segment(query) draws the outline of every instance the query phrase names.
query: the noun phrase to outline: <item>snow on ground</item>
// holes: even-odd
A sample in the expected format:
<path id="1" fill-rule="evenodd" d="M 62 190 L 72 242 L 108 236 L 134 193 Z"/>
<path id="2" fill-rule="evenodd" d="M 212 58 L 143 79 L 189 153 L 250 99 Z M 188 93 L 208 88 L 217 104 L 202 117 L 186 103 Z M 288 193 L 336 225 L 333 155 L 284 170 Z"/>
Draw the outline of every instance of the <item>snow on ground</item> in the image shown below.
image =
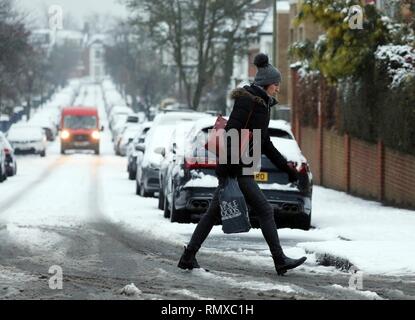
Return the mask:
<path id="1" fill-rule="evenodd" d="M 108 220 L 132 232 L 150 234 L 157 240 L 161 240 L 180 245 L 187 244 L 195 228 L 195 224 L 182 224 L 172 223 L 163 217 L 163 212 L 157 209 L 158 200 L 139 197 L 135 195 L 135 182 L 128 180 L 126 169 L 126 159 L 114 156 L 109 129 L 102 133 L 101 156 L 78 153 L 65 157 L 59 156 L 59 141 L 50 145 L 47 158 L 33 157 L 18 157 L 18 176 L 12 178 L 0 186 L 0 208 L 2 212 L 0 219 L 5 220 L 10 232 L 14 232 L 24 242 L 30 243 L 30 237 L 37 238 L 34 242 L 43 245 L 45 240 L 41 232 L 30 232 L 24 235 L 19 231 L 20 225 L 67 226 L 78 227 L 90 219 L 92 200 L 87 197 L 94 185 L 98 186 L 97 195 L 99 210 Z M 366 274 L 411 275 L 415 272 L 415 256 L 413 249 L 415 242 L 415 212 L 388 207 L 384 207 L 378 203 L 364 200 L 339 192 L 315 186 L 313 198 L 313 214 L 312 223 L 316 228 L 309 231 L 283 229 L 278 231 L 285 253 L 295 258 L 305 255 L 309 258 L 305 264 L 292 272 L 331 273 L 337 270 L 333 267 L 318 266 L 319 255 L 329 254 L 349 261 Z M 266 244 L 259 229 L 253 229 L 249 233 L 234 235 L 224 235 L 220 226 L 215 226 L 201 251 L 212 254 L 272 269 L 272 260 Z M 99 85 L 88 85 L 82 87 L 75 104 L 99 106 L 104 126 L 108 128 L 104 107 L 104 95 Z M 31 188 L 31 192 L 10 211 L 5 203 L 15 194 L 24 192 Z M 47 184 L 42 184 L 41 179 L 52 165 L 53 172 Z M 258 284 L 246 283 L 250 288 Z M 113 91 L 108 96 L 116 96 Z M 121 104 L 120 97 L 115 97 Z M 279 291 L 285 288 L 274 288 Z"/>
<path id="2" fill-rule="evenodd" d="M 346 259 L 364 272 L 378 274 L 401 274 L 413 275 L 415 271 L 415 254 L 413 249 L 415 245 L 415 212 L 413 211 L 382 206 L 380 203 L 363 200 L 344 193 L 318 187 L 314 189 L 313 202 L 313 224 L 321 230 L 336 234 L 342 238 L 319 242 L 304 242 L 299 244 L 300 247 L 310 251 L 323 254 L 327 253 L 334 256 Z"/>

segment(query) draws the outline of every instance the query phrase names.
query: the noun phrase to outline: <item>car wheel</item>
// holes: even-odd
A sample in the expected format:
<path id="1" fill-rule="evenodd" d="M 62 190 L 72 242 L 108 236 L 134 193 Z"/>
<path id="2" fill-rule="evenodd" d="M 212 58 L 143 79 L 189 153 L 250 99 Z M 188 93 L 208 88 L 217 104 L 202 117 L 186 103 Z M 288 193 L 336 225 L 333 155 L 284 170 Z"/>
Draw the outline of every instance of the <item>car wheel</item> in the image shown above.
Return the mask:
<path id="1" fill-rule="evenodd" d="M 1 167 L 0 170 L 0 183 L 3 183 L 6 179 L 4 174 L 3 173 Z"/>
<path id="2" fill-rule="evenodd" d="M 158 209 L 160 210 L 164 210 L 164 194 L 162 188 L 160 188 L 159 193 Z"/>
<path id="3" fill-rule="evenodd" d="M 61 147 L 61 152 L 60 150 L 61 155 L 65 155 L 66 151 L 65 148 Z"/>
<path id="4" fill-rule="evenodd" d="M 311 228 L 311 213 L 310 216 L 304 219 L 301 219 L 297 225 L 298 229 L 306 231 L 309 231 Z"/>
<path id="5" fill-rule="evenodd" d="M 164 196 L 164 205 L 163 203 L 164 211 L 164 218 L 170 218 L 170 214 L 169 205 L 168 201 L 167 196 Z"/>
<path id="6" fill-rule="evenodd" d="M 146 191 L 143 183 L 141 183 L 140 188 L 140 196 L 144 198 L 148 198 L 152 196 L 152 193 Z"/>
<path id="7" fill-rule="evenodd" d="M 140 196 L 141 192 L 141 189 L 139 184 L 136 180 L 136 195 Z"/>
<path id="8" fill-rule="evenodd" d="M 185 218 L 185 210 L 177 210 L 175 206 L 175 187 L 173 184 L 172 196 L 172 200 L 170 216 L 170 220 L 173 224 L 175 222 L 179 223 L 183 223 L 187 222 Z"/>
<path id="9" fill-rule="evenodd" d="M 40 153 L 40 157 L 45 157 L 46 155 L 46 150 L 44 150 Z"/>
<path id="10" fill-rule="evenodd" d="M 129 180 L 135 180 L 136 176 L 136 172 L 135 172 L 131 170 L 128 171 L 129 175 Z"/>
<path id="11" fill-rule="evenodd" d="M 94 149 L 95 155 L 100 155 L 100 148 L 98 147 Z"/>

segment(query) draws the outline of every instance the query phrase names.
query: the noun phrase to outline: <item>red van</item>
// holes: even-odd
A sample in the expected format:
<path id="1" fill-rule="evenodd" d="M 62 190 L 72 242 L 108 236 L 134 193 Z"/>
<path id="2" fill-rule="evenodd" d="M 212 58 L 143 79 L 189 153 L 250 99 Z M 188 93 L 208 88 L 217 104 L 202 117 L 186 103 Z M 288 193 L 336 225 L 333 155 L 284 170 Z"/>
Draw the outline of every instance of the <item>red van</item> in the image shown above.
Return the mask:
<path id="1" fill-rule="evenodd" d="M 93 150 L 97 156 L 100 152 L 100 132 L 104 128 L 100 128 L 99 117 L 97 108 L 85 107 L 67 107 L 62 110 L 61 121 L 60 127 L 61 131 L 60 137 L 61 143 L 61 154 L 65 154 L 65 150 Z"/>

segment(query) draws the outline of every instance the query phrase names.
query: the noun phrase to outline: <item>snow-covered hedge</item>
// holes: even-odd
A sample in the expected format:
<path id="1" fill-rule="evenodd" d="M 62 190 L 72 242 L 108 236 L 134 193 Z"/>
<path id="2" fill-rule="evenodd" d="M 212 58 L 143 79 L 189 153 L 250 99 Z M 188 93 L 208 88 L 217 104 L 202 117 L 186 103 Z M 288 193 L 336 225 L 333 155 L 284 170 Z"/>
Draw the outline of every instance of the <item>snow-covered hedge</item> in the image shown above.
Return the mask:
<path id="1" fill-rule="evenodd" d="M 384 68 L 391 79 L 391 87 L 395 88 L 399 87 L 402 81 L 409 80 L 415 77 L 415 48 L 407 45 L 386 45 L 382 46 L 379 46 L 375 54 L 379 68 Z"/>

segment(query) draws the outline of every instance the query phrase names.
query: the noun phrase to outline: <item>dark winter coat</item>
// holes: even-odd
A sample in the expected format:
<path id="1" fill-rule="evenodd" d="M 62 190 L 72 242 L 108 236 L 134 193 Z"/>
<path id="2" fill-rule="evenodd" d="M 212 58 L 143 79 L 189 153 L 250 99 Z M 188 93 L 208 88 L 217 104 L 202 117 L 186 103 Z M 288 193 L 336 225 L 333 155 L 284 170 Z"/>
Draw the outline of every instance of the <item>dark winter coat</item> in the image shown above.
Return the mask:
<path id="1" fill-rule="evenodd" d="M 269 97 L 265 90 L 254 84 L 237 89 L 233 91 L 231 97 L 235 100 L 233 109 L 226 126 L 225 130 L 236 129 L 239 131 L 244 128 L 248 121 L 247 129 L 252 130 L 257 129 L 261 129 L 261 138 L 262 154 L 265 154 L 275 166 L 288 173 L 291 181 L 297 180 L 296 172 L 289 167 L 286 160 L 274 146 L 271 141 L 268 131 L 271 115 L 271 108 L 278 103 L 274 98 Z M 243 164 L 231 164 L 231 144 L 229 139 L 227 145 L 228 164 L 218 164 L 216 171 L 217 175 L 221 177 L 232 176 L 241 176 L 243 166 L 250 167 Z M 251 110 L 253 110 L 250 119 L 249 116 Z"/>

